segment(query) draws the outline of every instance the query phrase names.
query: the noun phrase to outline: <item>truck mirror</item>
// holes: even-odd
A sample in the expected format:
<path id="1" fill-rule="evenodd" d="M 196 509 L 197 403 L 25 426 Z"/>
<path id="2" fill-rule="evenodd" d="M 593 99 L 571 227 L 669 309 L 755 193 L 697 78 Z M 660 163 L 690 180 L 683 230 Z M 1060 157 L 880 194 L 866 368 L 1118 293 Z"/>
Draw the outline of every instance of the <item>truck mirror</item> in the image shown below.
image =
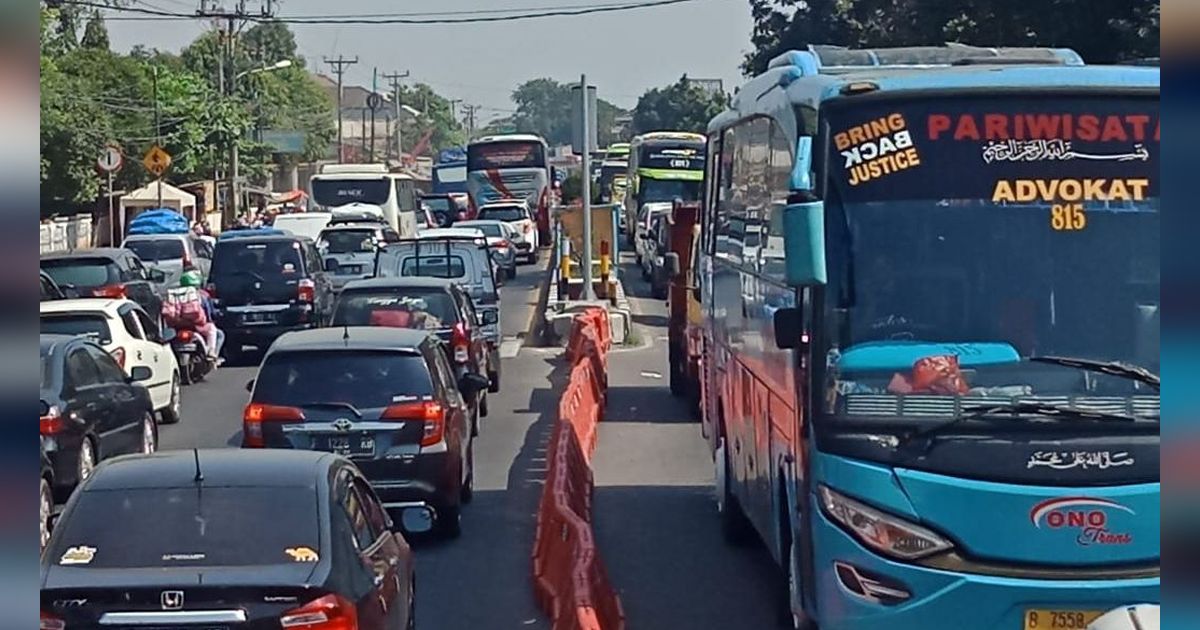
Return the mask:
<path id="1" fill-rule="evenodd" d="M 670 278 L 678 278 L 681 274 L 681 267 L 678 253 L 674 252 L 667 252 L 664 257 L 664 265 L 668 273 Z"/>

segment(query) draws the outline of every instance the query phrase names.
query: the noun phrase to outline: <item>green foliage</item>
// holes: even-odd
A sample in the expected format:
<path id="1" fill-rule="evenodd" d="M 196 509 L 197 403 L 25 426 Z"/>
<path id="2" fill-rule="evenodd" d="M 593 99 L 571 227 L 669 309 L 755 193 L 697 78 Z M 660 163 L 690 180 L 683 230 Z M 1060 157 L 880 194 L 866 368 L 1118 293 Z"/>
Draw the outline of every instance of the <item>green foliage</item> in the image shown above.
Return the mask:
<path id="1" fill-rule="evenodd" d="M 728 104 L 727 98 L 721 94 L 715 94 L 689 82 L 685 74 L 675 83 L 665 87 L 652 89 L 640 97 L 633 115 L 633 125 L 636 133 L 640 134 L 655 131 L 687 131 L 701 133 L 705 132 L 708 122 L 722 111 Z"/>
<path id="2" fill-rule="evenodd" d="M 571 144 L 572 126 L 572 86 L 545 77 L 524 82 L 510 96 L 516 105 L 516 112 L 510 120 L 519 133 L 534 133 L 540 135 L 551 145 Z M 597 110 L 598 142 L 602 147 L 621 139 L 614 137 L 615 118 L 621 114 L 621 109 L 601 98 L 597 98 Z"/>
<path id="3" fill-rule="evenodd" d="M 755 49 L 744 59 L 743 70 L 748 76 L 761 73 L 772 58 L 787 50 L 802 49 L 809 44 L 835 44 L 856 47 L 935 45 L 950 41 L 981 46 L 1046 46 L 1074 48 L 1088 63 L 1108 63 L 1143 57 L 1158 57 L 1159 7 L 1158 0 L 1046 0 L 1020 3 L 1009 0 L 749 0 L 755 25 L 751 40 Z"/>
<path id="4" fill-rule="evenodd" d="M 459 121 L 455 119 L 451 101 L 435 92 L 428 84 L 419 83 L 414 86 L 400 86 L 400 103 L 421 112 L 421 116 L 415 117 L 406 112 L 400 113 L 402 142 L 404 151 L 409 153 L 418 148 L 417 143 L 429 133 L 429 140 L 421 155 L 430 156 L 442 149 L 464 145 L 467 139 L 465 130 Z"/>
<path id="5" fill-rule="evenodd" d="M 108 32 L 99 11 L 95 11 L 86 23 L 85 29 L 80 43 L 80 47 L 101 50 L 108 50 L 110 46 L 110 42 Z"/>

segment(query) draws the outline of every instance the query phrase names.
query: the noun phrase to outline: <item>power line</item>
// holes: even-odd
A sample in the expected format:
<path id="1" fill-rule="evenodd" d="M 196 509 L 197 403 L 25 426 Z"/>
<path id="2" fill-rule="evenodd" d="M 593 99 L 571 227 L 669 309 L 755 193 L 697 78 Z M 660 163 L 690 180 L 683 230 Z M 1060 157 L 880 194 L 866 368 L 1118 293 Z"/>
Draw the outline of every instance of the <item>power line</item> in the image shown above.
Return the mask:
<path id="1" fill-rule="evenodd" d="M 338 152 L 339 162 L 344 161 L 343 132 L 343 77 L 347 67 L 359 63 L 357 55 L 352 59 L 347 59 L 340 55 L 337 59 L 324 58 L 323 61 L 331 67 L 337 76 L 337 124 Z"/>

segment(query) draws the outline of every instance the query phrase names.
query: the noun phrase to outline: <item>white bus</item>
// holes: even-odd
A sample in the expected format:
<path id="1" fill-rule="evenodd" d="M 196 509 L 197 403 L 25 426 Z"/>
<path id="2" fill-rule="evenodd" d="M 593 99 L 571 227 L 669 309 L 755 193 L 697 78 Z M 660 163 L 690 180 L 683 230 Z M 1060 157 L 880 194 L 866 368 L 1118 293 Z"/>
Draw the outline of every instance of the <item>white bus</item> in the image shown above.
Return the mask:
<path id="1" fill-rule="evenodd" d="M 541 244 L 549 242 L 549 193 L 554 169 L 548 165 L 548 148 L 544 138 L 530 134 L 510 134 L 484 137 L 474 140 L 467 146 L 467 188 L 473 216 L 483 204 L 509 199 L 525 200 L 534 214 Z"/>
<path id="2" fill-rule="evenodd" d="M 416 236 L 417 229 L 416 212 L 418 206 L 416 184 L 411 176 L 389 172 L 384 164 L 328 164 L 322 166 L 318 174 L 313 175 L 310 181 L 310 190 L 314 203 L 322 210 L 336 213 L 349 210 L 377 213 L 398 233 L 405 238 Z"/>

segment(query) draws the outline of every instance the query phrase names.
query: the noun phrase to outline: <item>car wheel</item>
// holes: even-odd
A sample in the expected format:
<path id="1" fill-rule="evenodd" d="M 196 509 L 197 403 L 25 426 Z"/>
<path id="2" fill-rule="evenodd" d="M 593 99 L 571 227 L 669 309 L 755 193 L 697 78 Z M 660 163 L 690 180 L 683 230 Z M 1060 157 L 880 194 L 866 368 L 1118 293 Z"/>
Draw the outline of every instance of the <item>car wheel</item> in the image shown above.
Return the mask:
<path id="1" fill-rule="evenodd" d="M 180 383 L 179 373 L 175 373 L 172 377 L 170 388 L 170 398 L 166 407 L 161 412 L 161 420 L 163 424 L 174 424 L 179 422 L 181 418 Z"/>
<path id="2" fill-rule="evenodd" d="M 143 419 L 142 434 L 141 453 L 147 455 L 156 452 L 158 445 L 157 426 L 154 419 L 153 414 L 148 412 Z"/>
<path id="3" fill-rule="evenodd" d="M 460 500 L 462 504 L 467 504 L 471 502 L 473 498 L 474 471 L 474 439 L 469 441 L 466 459 L 466 474 L 460 492 Z"/>
<path id="4" fill-rule="evenodd" d="M 77 484 L 81 484 L 89 478 L 94 471 L 96 464 L 96 456 L 94 444 L 92 438 L 85 436 L 80 445 L 77 464 Z"/>
<path id="5" fill-rule="evenodd" d="M 500 390 L 500 376 L 499 371 L 488 371 L 489 385 L 488 392 L 493 393 L 498 393 Z"/>
<path id="6" fill-rule="evenodd" d="M 51 519 L 53 514 L 54 504 L 53 492 L 49 482 L 44 477 L 40 479 L 40 496 L 39 505 L 40 527 L 40 550 L 44 550 L 49 540 L 51 529 Z"/>
<path id="7" fill-rule="evenodd" d="M 188 386 L 193 383 L 192 372 L 190 368 L 192 359 L 191 355 L 186 353 L 176 358 L 181 366 L 180 377 L 181 375 L 181 384 L 184 386 Z"/>
<path id="8" fill-rule="evenodd" d="M 461 536 L 462 531 L 461 524 L 461 505 L 443 507 L 437 511 L 437 528 L 442 537 L 448 539 L 455 539 Z"/>
<path id="9" fill-rule="evenodd" d="M 481 394 L 478 405 L 478 411 L 475 418 L 482 417 L 488 417 L 490 409 L 489 402 L 489 397 L 485 394 Z M 475 424 L 478 424 L 477 420 Z"/>

